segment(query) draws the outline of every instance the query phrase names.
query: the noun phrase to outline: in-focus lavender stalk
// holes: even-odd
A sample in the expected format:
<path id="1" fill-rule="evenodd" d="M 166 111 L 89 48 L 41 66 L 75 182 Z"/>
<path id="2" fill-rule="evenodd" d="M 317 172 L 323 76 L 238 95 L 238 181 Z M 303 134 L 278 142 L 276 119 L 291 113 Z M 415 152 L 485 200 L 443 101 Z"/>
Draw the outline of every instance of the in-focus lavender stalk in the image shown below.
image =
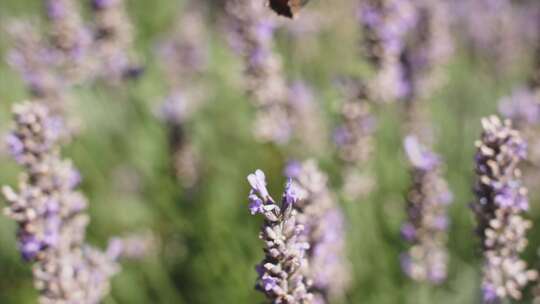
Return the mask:
<path id="1" fill-rule="evenodd" d="M 142 70 L 138 63 L 134 60 L 132 52 L 134 40 L 134 30 L 127 13 L 124 0 L 92 0 L 93 21 L 94 29 L 94 50 L 99 60 L 100 65 L 98 70 L 101 77 L 114 83 L 117 83 L 126 78 L 138 77 Z"/>
<path id="2" fill-rule="evenodd" d="M 373 113 L 373 104 L 368 100 L 367 87 L 359 81 L 349 79 L 343 82 L 343 93 L 345 100 L 341 108 L 341 112 L 342 124 L 334 132 L 334 140 L 336 144 L 339 158 L 344 162 L 343 179 L 344 183 L 343 190 L 344 194 L 348 199 L 353 200 L 363 197 L 370 193 L 374 187 L 374 181 L 371 173 L 368 164 L 372 157 L 375 145 L 374 140 L 374 134 L 376 130 L 376 119 Z"/>
<path id="3" fill-rule="evenodd" d="M 19 248 L 24 259 L 35 263 L 33 269 L 35 285 L 40 294 L 39 302 L 43 304 L 62 303 L 98 304 L 109 291 L 109 278 L 119 270 L 114 256 L 110 256 L 85 244 L 85 232 L 89 219 L 85 212 L 87 205 L 86 199 L 76 188 L 82 178 L 70 161 L 61 158 L 59 142 L 63 128 L 61 119 L 50 114 L 46 106 L 37 102 L 27 102 L 14 106 L 15 129 L 8 136 L 7 141 L 12 157 L 25 169 L 20 178 L 18 191 L 4 185 L 2 191 L 8 204 L 5 213 L 18 223 L 18 234 Z"/>
<path id="4" fill-rule="evenodd" d="M 229 39 L 233 48 L 242 55 L 245 63 L 245 82 L 256 111 L 253 131 L 256 138 L 261 141 L 281 144 L 285 143 L 290 139 L 292 132 L 290 113 L 287 96 L 288 91 L 285 78 L 283 74 L 281 57 L 274 50 L 274 31 L 276 24 L 271 13 L 264 5 L 264 1 L 238 0 L 227 1 Z"/>
<path id="5" fill-rule="evenodd" d="M 520 181 L 521 174 L 518 168 L 519 162 L 526 158 L 526 143 L 512 126 L 510 121 L 502 121 L 495 115 L 482 120 L 483 132 L 480 140 L 476 143 L 475 170 L 477 176 L 475 186 L 476 201 L 471 204 L 478 223 L 477 231 L 480 236 L 484 259 L 482 289 L 484 303 L 497 303 L 504 298 L 521 299 L 522 295 L 521 289 L 538 276 L 536 271 L 527 269 L 527 265 L 519 256 L 527 244 L 526 231 L 532 227 L 532 223 L 523 218 L 523 213 L 528 210 L 527 190 Z"/>
<path id="6" fill-rule="evenodd" d="M 401 63 L 401 55 L 405 46 L 408 33 L 416 24 L 417 20 L 417 16 L 415 8 L 413 4 L 410 0 L 359 0 L 358 17 L 360 25 L 362 29 L 362 48 L 365 54 L 375 69 L 375 77 L 370 83 L 371 96 L 377 100 L 386 101 L 394 101 L 402 98 L 408 95 L 410 89 L 409 85 L 405 80 L 405 71 Z"/>
<path id="7" fill-rule="evenodd" d="M 442 176 L 441 163 L 439 156 L 428 150 L 421 145 L 417 137 L 410 135 L 404 139 L 404 145 L 411 167 L 412 183 L 407 198 L 407 220 L 403 225 L 401 231 L 402 235 L 411 245 L 407 252 L 401 255 L 401 262 L 403 270 L 413 280 L 438 284 L 443 282 L 447 278 L 448 254 L 446 246 L 447 240 L 447 233 L 449 221 L 447 213 L 448 206 L 452 200 L 452 195 L 445 180 Z"/>
<path id="8" fill-rule="evenodd" d="M 185 187 L 193 187 L 199 178 L 200 160 L 186 129 L 193 115 L 201 105 L 208 95 L 207 89 L 202 84 L 202 77 L 207 70 L 208 64 L 208 41 L 204 17 L 199 6 L 191 2 L 191 6 L 186 9 L 179 18 L 179 21 L 172 33 L 158 46 L 158 57 L 162 60 L 161 64 L 165 73 L 167 83 L 170 91 L 159 112 L 160 118 L 166 123 L 169 134 L 169 143 L 173 162 L 172 166 L 177 177 Z"/>
<path id="9" fill-rule="evenodd" d="M 72 82 L 84 80 L 85 78 L 89 77 L 94 63 L 90 55 L 91 51 L 92 38 L 90 29 L 84 24 L 77 1 L 73 0 L 45 0 L 46 14 L 49 24 L 48 34 L 51 46 L 58 53 L 58 57 L 61 61 L 60 63 L 64 76 L 64 81 Z"/>
<path id="10" fill-rule="evenodd" d="M 296 209 L 299 200 L 296 187 L 289 181 L 285 188 L 281 203 L 276 203 L 267 191 L 265 176 L 261 169 L 248 176 L 248 181 L 251 187 L 249 198 L 249 207 L 251 214 L 263 214 L 264 220 L 259 237 L 264 243 L 264 250 L 265 256 L 263 260 L 257 267 L 258 279 L 255 287 L 265 294 L 270 303 L 277 304 L 305 304 L 312 303 L 314 297 L 309 291 L 310 284 L 303 271 L 307 265 L 306 251 L 310 245 L 302 239 L 305 227 L 298 222 L 298 213 Z"/>
<path id="11" fill-rule="evenodd" d="M 351 277 L 350 264 L 346 255 L 346 243 L 345 218 L 335 196 L 328 188 L 327 176 L 320 170 L 314 160 L 307 160 L 302 163 L 290 162 L 286 169 L 286 175 L 293 180 L 293 185 L 297 192 L 299 199 L 296 205 L 298 212 L 298 222 L 304 226 L 304 231 L 300 238 L 309 244 L 309 248 L 306 252 L 309 266 L 305 270 L 306 276 L 313 280 L 313 284 L 310 290 L 314 295 L 315 299 L 314 303 L 327 303 L 334 301 L 342 300 L 349 285 Z"/>

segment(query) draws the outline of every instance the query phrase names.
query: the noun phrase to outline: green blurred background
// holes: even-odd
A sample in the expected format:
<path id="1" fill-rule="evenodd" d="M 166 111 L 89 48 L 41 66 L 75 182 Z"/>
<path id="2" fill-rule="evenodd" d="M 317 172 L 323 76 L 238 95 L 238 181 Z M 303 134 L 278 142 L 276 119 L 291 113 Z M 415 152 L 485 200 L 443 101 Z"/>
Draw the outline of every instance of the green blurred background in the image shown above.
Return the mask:
<path id="1" fill-rule="evenodd" d="M 116 89 L 98 84 L 77 89 L 73 112 L 84 125 L 83 131 L 65 151 L 65 156 L 72 158 L 84 177 L 82 188 L 90 200 L 91 222 L 87 236 L 91 243 L 104 247 L 109 236 L 150 229 L 160 238 L 159 251 L 141 261 L 123 263 L 123 271 L 113 279 L 111 295 L 103 303 L 263 303 L 263 297 L 253 289 L 255 278 L 254 266 L 262 258 L 261 243 L 257 238 L 260 219 L 249 215 L 246 197 L 249 189 L 245 177 L 257 168 L 263 169 L 268 175 L 272 193 L 278 197 L 283 185 L 282 169 L 288 157 L 275 146 L 257 143 L 251 136 L 250 126 L 254 113 L 238 82 L 241 78 L 241 62 L 229 49 L 216 21 L 222 11 L 222 1 L 207 0 L 211 7 L 208 25 L 211 30 L 210 69 L 205 81 L 212 95 L 189 126 L 189 131 L 204 160 L 201 187 L 185 192 L 170 174 L 166 130 L 155 114 L 155 109 L 167 93 L 154 51 L 156 42 L 173 24 L 182 6 L 181 2 L 165 0 L 128 0 L 127 4 L 137 31 L 137 52 L 144 60 L 147 70 L 142 78 Z M 411 282 L 401 273 L 398 256 L 407 246 L 399 237 L 399 229 L 404 217 L 404 197 L 410 180 L 401 145 L 400 125 L 402 106 L 384 105 L 377 109 L 380 122 L 376 138 L 375 168 L 377 190 L 361 202 L 341 202 L 348 219 L 348 246 L 355 279 L 344 303 L 479 303 L 480 262 L 472 215 L 467 206 L 471 200 L 474 142 L 479 134 L 479 119 L 496 111 L 498 99 L 527 78 L 530 59 L 516 56 L 510 68 L 502 70 L 493 62 L 472 56 L 457 44 L 455 55 L 447 70 L 448 83 L 431 98 L 429 104 L 436 133 L 436 150 L 448 163 L 447 177 L 456 198 L 451 208 L 452 222 L 450 240 L 451 264 L 448 281 L 441 286 L 431 287 Z M 308 10 L 327 12 L 336 19 L 314 39 L 294 39 L 279 32 L 279 51 L 283 56 L 288 77 L 305 79 L 316 88 L 317 101 L 324 110 L 325 123 L 330 130 L 338 123 L 339 95 L 331 82 L 336 74 L 366 75 L 366 64 L 359 58 L 357 26 L 351 13 L 354 1 L 318 1 L 308 6 Z M 0 303 L 37 303 L 29 265 L 22 262 L 16 249 L 15 223 L 0 216 Z M 2 61 L 0 65 L 0 133 L 4 134 L 10 129 L 10 105 L 28 97 L 19 76 Z M 12 18 L 43 18 L 41 0 L 0 0 L 0 25 Z M 318 157 L 335 187 L 339 185 L 340 167 L 334 157 L 332 144 L 328 140 L 327 149 Z M 14 185 L 19 169 L 1 148 L 0 157 L 0 183 Z M 526 257 L 531 265 L 538 266 L 536 249 L 540 244 L 540 223 L 530 231 L 531 242 Z M 0 57 L 4 59 L 10 43 L 4 31 L 0 31 Z M 531 218 L 540 220 L 538 202 L 532 200 Z M 528 185 L 532 191 L 537 185 Z"/>

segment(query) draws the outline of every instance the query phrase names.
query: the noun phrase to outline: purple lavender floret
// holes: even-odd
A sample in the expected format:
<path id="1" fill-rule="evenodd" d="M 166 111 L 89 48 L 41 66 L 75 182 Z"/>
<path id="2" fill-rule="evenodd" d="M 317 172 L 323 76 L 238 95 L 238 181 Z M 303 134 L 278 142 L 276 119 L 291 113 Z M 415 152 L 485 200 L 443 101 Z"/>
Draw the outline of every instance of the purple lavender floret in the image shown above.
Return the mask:
<path id="1" fill-rule="evenodd" d="M 436 284 L 442 283 L 446 278 L 448 263 L 448 254 L 446 246 L 449 221 L 447 213 L 448 204 L 451 202 L 452 196 L 447 184 L 442 175 L 440 158 L 421 144 L 415 136 L 410 135 L 405 138 L 404 143 L 407 156 L 411 166 L 412 183 L 407 198 L 407 221 L 402 225 L 401 234 L 411 246 L 407 252 L 402 254 L 400 258 L 403 271 L 414 280 L 428 282 Z"/>
<path id="2" fill-rule="evenodd" d="M 289 178 L 296 178 L 301 174 L 302 170 L 302 163 L 298 161 L 294 160 L 292 160 L 288 162 L 287 163 L 284 170 L 284 175 Z"/>
<path id="3" fill-rule="evenodd" d="M 521 174 L 518 165 L 526 157 L 525 150 L 526 144 L 517 130 L 513 129 L 510 120 L 502 121 L 495 115 L 482 120 L 483 132 L 481 138 L 476 144 L 475 169 L 477 176 L 475 186 L 475 192 L 477 199 L 471 206 L 478 223 L 477 232 L 480 236 L 484 259 L 482 288 L 484 303 L 496 303 L 507 298 L 518 300 L 522 298 L 522 289 L 530 282 L 536 280 L 538 275 L 536 271 L 527 269 L 527 265 L 520 257 L 527 244 L 526 231 L 532 227 L 532 223 L 524 218 L 522 214 L 528 208 L 527 191 L 520 179 Z"/>
<path id="4" fill-rule="evenodd" d="M 310 304 L 314 296 L 308 291 L 309 283 L 302 271 L 307 262 L 305 254 L 310 245 L 300 239 L 304 227 L 297 222 L 297 211 L 294 207 L 298 200 L 294 186 L 288 181 L 281 204 L 277 204 L 269 194 L 266 185 L 265 175 L 260 169 L 247 177 L 251 188 L 249 198 L 251 211 L 254 203 L 258 206 L 255 213 L 261 213 L 265 219 L 259 237 L 264 243 L 265 258 L 256 268 L 258 275 L 256 289 L 264 293 L 270 302 L 274 304 L 299 303 Z"/>
<path id="5" fill-rule="evenodd" d="M 426 149 L 419 142 L 416 136 L 408 135 L 410 136 L 405 137 L 404 142 L 405 151 L 409 160 L 414 167 L 427 171 L 432 169 L 439 165 L 440 163 L 439 157 L 434 153 Z"/>

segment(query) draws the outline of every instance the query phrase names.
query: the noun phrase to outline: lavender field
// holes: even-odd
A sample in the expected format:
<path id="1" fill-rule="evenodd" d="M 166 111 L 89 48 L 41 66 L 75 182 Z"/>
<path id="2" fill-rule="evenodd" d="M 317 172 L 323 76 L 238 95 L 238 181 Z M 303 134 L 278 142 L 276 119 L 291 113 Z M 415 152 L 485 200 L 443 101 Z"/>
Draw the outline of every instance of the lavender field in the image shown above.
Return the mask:
<path id="1" fill-rule="evenodd" d="M 540 303 L 540 78 L 540 2 L 523 0 L 310 0 L 154 0 L 0 0 L 0 187 L 0 303 L 80 304 L 161 303 L 309 304 L 452 303 Z"/>

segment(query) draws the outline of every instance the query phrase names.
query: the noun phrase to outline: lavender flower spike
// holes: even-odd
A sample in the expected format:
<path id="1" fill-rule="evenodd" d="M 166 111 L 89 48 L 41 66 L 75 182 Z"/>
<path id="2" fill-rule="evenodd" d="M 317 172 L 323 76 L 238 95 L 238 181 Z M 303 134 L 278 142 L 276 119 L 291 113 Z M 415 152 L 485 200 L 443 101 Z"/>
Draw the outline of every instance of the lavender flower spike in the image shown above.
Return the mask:
<path id="1" fill-rule="evenodd" d="M 345 219 L 336 197 L 328 188 L 327 177 L 318 167 L 314 160 L 308 160 L 301 163 L 291 162 L 287 167 L 286 171 L 293 180 L 293 184 L 296 188 L 300 199 L 296 205 L 298 209 L 298 222 L 306 227 L 301 237 L 310 244 L 307 253 L 309 267 L 306 270 L 306 275 L 313 280 L 312 291 L 316 299 L 315 303 L 327 303 L 342 300 L 350 282 L 351 277 L 349 261 L 346 256 L 346 246 Z"/>
<path id="2" fill-rule="evenodd" d="M 208 34 L 206 30 L 204 17 L 199 6 L 192 2 L 182 13 L 173 31 L 158 45 L 157 54 L 166 77 L 169 93 L 159 110 L 159 116 L 166 125 L 169 136 L 169 146 L 171 154 L 171 166 L 176 176 L 184 187 L 190 188 L 196 185 L 200 174 L 201 160 L 196 147 L 192 144 L 189 132 L 186 132 L 194 114 L 202 105 L 208 94 L 208 88 L 204 87 L 201 81 L 208 66 Z"/>
<path id="3" fill-rule="evenodd" d="M 62 128 L 57 117 L 51 117 L 47 108 L 38 102 L 15 105 L 14 110 L 15 129 L 9 137 L 12 156 L 25 169 L 20 178 L 18 191 L 6 186 L 1 189 L 8 205 L 4 213 L 18 223 L 18 235 L 19 249 L 25 260 L 34 262 L 33 271 L 35 285 L 40 294 L 39 304 L 63 303 L 99 304 L 109 289 L 109 278 L 119 270 L 114 257 L 110 257 L 106 254 L 85 244 L 85 232 L 89 219 L 84 212 L 87 205 L 85 197 L 75 189 L 80 181 L 80 176 L 70 161 L 61 159 L 59 141 Z"/>
<path id="4" fill-rule="evenodd" d="M 344 179 L 343 192 L 347 199 L 354 200 L 364 197 L 372 191 L 375 186 L 373 177 L 369 169 L 368 165 L 373 155 L 374 145 L 374 134 L 376 130 L 376 119 L 373 113 L 373 104 L 370 102 L 366 86 L 360 81 L 351 79 L 345 79 L 342 84 L 345 99 L 341 109 L 342 124 L 334 131 L 334 140 L 336 144 L 338 155 L 343 162 L 346 168 L 343 172 L 343 181 Z"/>
<path id="5" fill-rule="evenodd" d="M 305 268 L 307 262 L 305 254 L 309 247 L 309 243 L 300 240 L 305 227 L 297 222 L 298 213 L 295 207 L 298 202 L 295 186 L 289 181 L 284 192 L 281 204 L 276 203 L 269 194 L 266 185 L 265 175 L 260 169 L 253 174 L 248 175 L 248 179 L 251 189 L 249 196 L 251 214 L 261 213 L 265 218 L 259 237 L 264 243 L 265 256 L 262 262 L 256 267 L 258 275 L 256 289 L 264 293 L 269 301 L 273 304 L 291 304 L 295 303 L 306 304 L 312 303 L 313 295 L 308 291 L 309 283 L 301 270 Z"/>
<path id="6" fill-rule="evenodd" d="M 407 35 L 409 30 L 415 26 L 417 19 L 416 11 L 412 1 L 408 0 L 361 0 L 358 9 L 358 17 L 360 25 L 362 29 L 362 46 L 368 59 L 374 67 L 376 72 L 376 76 L 370 86 L 371 95 L 378 100 L 385 101 L 394 101 L 402 98 L 408 95 L 409 86 L 404 80 L 405 72 L 400 62 L 400 56 L 404 49 Z"/>
<path id="7" fill-rule="evenodd" d="M 227 1 L 229 39 L 232 46 L 243 58 L 245 67 L 245 77 L 246 89 L 250 96 L 256 110 L 255 124 L 253 130 L 254 135 L 259 141 L 283 144 L 289 141 L 292 131 L 291 109 L 288 103 L 288 90 L 284 75 L 281 57 L 274 50 L 274 30 L 276 26 L 274 17 L 265 6 L 263 1 L 241 0 Z"/>
<path id="8" fill-rule="evenodd" d="M 141 67 L 136 64 L 131 53 L 133 47 L 134 37 L 134 30 L 127 13 L 124 0 L 92 0 L 92 6 L 94 19 L 95 35 L 94 40 L 97 54 L 102 64 L 100 69 L 102 77 L 115 83 L 117 83 L 125 78 L 135 77 L 139 75 L 142 71 Z"/>
<path id="9" fill-rule="evenodd" d="M 448 254 L 446 246 L 448 223 L 447 209 L 452 200 L 452 195 L 445 180 L 443 179 L 439 157 L 421 145 L 416 137 L 409 135 L 404 140 L 405 149 L 410 163 L 413 182 L 407 198 L 407 212 L 408 218 L 401 230 L 402 235 L 411 245 L 408 251 L 402 255 L 401 260 L 403 271 L 413 280 L 430 282 L 436 284 L 441 283 L 447 278 Z"/>
<path id="10" fill-rule="evenodd" d="M 80 80 L 88 75 L 93 67 L 93 63 L 89 56 L 92 40 L 90 29 L 84 25 L 77 0 L 45 0 L 46 9 L 46 13 L 49 23 L 49 37 L 54 50 L 58 53 L 63 72 L 66 74 L 65 81 Z"/>
<path id="11" fill-rule="evenodd" d="M 52 104 L 58 104 L 60 97 L 67 86 L 56 70 L 58 63 L 58 54 L 47 47 L 47 43 L 36 29 L 35 25 L 29 22 L 16 20 L 7 25 L 7 30 L 12 42 L 13 47 L 9 51 L 7 55 L 7 63 L 20 74 L 29 92 L 34 96 L 46 100 Z"/>
<path id="12" fill-rule="evenodd" d="M 521 137 L 518 131 L 513 129 L 510 121 L 502 121 L 495 115 L 482 120 L 483 132 L 480 140 L 476 144 L 477 150 L 475 158 L 477 177 L 475 187 L 476 201 L 471 204 L 478 223 L 477 230 L 481 240 L 481 246 L 484 253 L 483 279 L 482 287 L 484 303 L 495 303 L 506 298 L 520 299 L 522 295 L 521 289 L 529 282 L 535 280 L 538 275 L 536 271 L 527 269 L 527 265 L 519 256 L 527 244 L 526 231 L 532 227 L 532 223 L 522 217 L 522 213 L 528 209 L 527 191 L 520 180 L 521 174 L 517 164 L 526 158 L 526 143 Z"/>

